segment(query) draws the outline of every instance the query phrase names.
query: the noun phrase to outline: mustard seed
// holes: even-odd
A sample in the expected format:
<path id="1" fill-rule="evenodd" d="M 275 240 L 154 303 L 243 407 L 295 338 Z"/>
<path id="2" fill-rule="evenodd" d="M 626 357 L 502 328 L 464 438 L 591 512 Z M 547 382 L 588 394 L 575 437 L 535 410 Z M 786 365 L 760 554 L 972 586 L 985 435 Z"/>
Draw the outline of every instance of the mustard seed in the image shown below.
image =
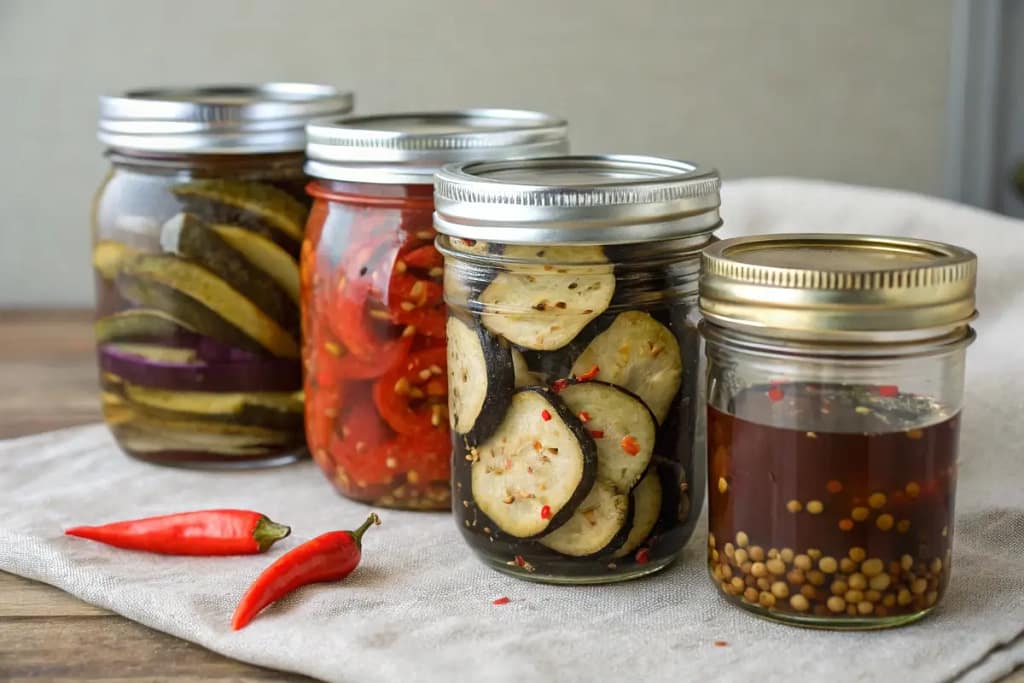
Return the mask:
<path id="1" fill-rule="evenodd" d="M 746 574 L 750 574 L 752 564 L 749 560 L 742 563 L 739 568 L 742 573 Z"/>
<path id="2" fill-rule="evenodd" d="M 864 592 L 864 597 L 866 601 L 873 603 L 879 602 L 882 598 L 882 594 L 876 590 L 869 590 Z"/>
<path id="3" fill-rule="evenodd" d="M 809 556 L 805 554 L 799 554 L 794 557 L 793 564 L 796 568 L 805 571 L 812 569 L 812 562 Z"/>
<path id="4" fill-rule="evenodd" d="M 930 569 L 933 574 L 939 574 L 942 570 L 943 563 L 941 559 L 935 557 L 930 565 Z"/>
<path id="5" fill-rule="evenodd" d="M 780 576 L 786 573 L 786 565 L 779 559 L 775 558 L 767 561 L 765 565 L 769 572 L 774 575 Z"/>
<path id="6" fill-rule="evenodd" d="M 833 581 L 830 587 L 831 592 L 835 595 L 844 595 L 849 589 L 848 583 L 841 579 L 837 579 Z"/>
<path id="7" fill-rule="evenodd" d="M 867 601 L 862 601 L 857 604 L 858 613 L 861 615 L 866 615 L 871 614 L 874 610 L 874 605 Z"/>
<path id="8" fill-rule="evenodd" d="M 744 531 L 739 531 L 736 535 L 736 545 L 740 548 L 746 548 L 749 542 L 748 536 Z"/>
<path id="9" fill-rule="evenodd" d="M 746 586 L 745 585 L 743 580 L 739 576 L 734 576 L 731 580 L 731 585 L 736 592 L 738 593 L 744 590 Z"/>
<path id="10" fill-rule="evenodd" d="M 816 561 L 821 558 L 823 554 L 821 550 L 812 548 L 807 550 L 807 554 L 811 559 Z"/>
<path id="11" fill-rule="evenodd" d="M 766 591 L 760 593 L 759 597 L 759 601 L 760 605 L 767 608 L 771 608 L 775 606 L 776 600 L 775 596 L 771 593 Z"/>
<path id="12" fill-rule="evenodd" d="M 848 590 L 844 596 L 845 600 L 849 603 L 856 604 L 864 599 L 864 595 L 863 591 L 857 590 Z"/>
<path id="13" fill-rule="evenodd" d="M 848 558 L 841 558 L 839 562 L 839 567 L 841 572 L 845 574 L 849 574 L 853 573 L 856 569 L 856 563 L 852 560 Z"/>
<path id="14" fill-rule="evenodd" d="M 763 562 L 754 562 L 751 566 L 751 574 L 755 577 L 759 577 L 766 576 L 768 572 Z"/>
<path id="15" fill-rule="evenodd" d="M 920 595 L 924 593 L 928 586 L 928 581 L 922 578 L 919 578 L 914 580 L 910 588 L 911 593 L 916 595 Z"/>
<path id="16" fill-rule="evenodd" d="M 881 492 L 875 492 L 868 497 L 868 504 L 871 508 L 878 509 L 882 508 L 886 504 L 887 498 L 885 494 Z"/>
<path id="17" fill-rule="evenodd" d="M 880 574 L 884 571 L 884 564 L 882 560 L 877 558 L 872 558 L 864 561 L 861 566 L 861 572 L 867 577 L 873 577 Z"/>
<path id="18" fill-rule="evenodd" d="M 817 597 L 817 592 L 813 586 L 808 584 L 804 584 L 800 589 L 799 593 L 809 600 L 813 600 Z"/>
<path id="19" fill-rule="evenodd" d="M 927 605 L 930 606 L 934 605 L 936 603 L 938 595 L 937 591 L 933 590 L 927 594 L 926 599 Z"/>
<path id="20" fill-rule="evenodd" d="M 755 603 L 758 602 L 759 592 L 756 588 L 752 587 L 747 587 L 743 594 L 743 598 L 748 602 Z"/>
<path id="21" fill-rule="evenodd" d="M 748 560 L 748 553 L 742 546 L 735 551 L 734 556 L 735 561 L 738 565 L 742 565 L 744 563 Z"/>
<path id="22" fill-rule="evenodd" d="M 820 586 L 824 584 L 826 579 L 824 574 L 818 570 L 812 570 L 806 573 L 807 582 L 813 586 Z"/>
<path id="23" fill-rule="evenodd" d="M 866 551 L 862 548 L 857 546 L 849 548 L 848 555 L 851 560 L 857 563 L 863 562 L 866 557 Z"/>
<path id="24" fill-rule="evenodd" d="M 828 609 L 834 613 L 840 613 L 846 610 L 846 601 L 841 597 L 834 595 L 828 599 L 827 604 Z"/>
<path id="25" fill-rule="evenodd" d="M 896 527 L 898 533 L 904 533 L 908 532 L 911 526 L 910 520 L 904 519 L 899 521 Z"/>
<path id="26" fill-rule="evenodd" d="M 909 572 L 913 566 L 913 558 L 908 554 L 903 554 L 900 560 L 900 565 L 903 570 Z"/>
<path id="27" fill-rule="evenodd" d="M 786 507 L 788 511 L 795 514 L 800 512 L 803 508 L 802 504 L 799 500 L 793 499 L 786 503 Z"/>
<path id="28" fill-rule="evenodd" d="M 802 595 L 799 594 L 791 596 L 790 600 L 790 606 L 795 610 L 799 612 L 803 612 L 808 610 L 810 606 L 809 601 Z"/>
<path id="29" fill-rule="evenodd" d="M 792 563 L 794 559 L 794 551 L 789 548 L 783 548 L 780 552 L 779 556 L 782 561 L 788 564 Z"/>
<path id="30" fill-rule="evenodd" d="M 851 517 L 854 521 L 861 522 L 866 520 L 870 514 L 870 511 L 867 507 L 860 506 L 854 507 L 851 511 Z"/>
<path id="31" fill-rule="evenodd" d="M 764 549 L 759 546 L 752 546 L 748 548 L 748 554 L 750 559 L 756 562 L 764 561 L 765 557 Z"/>
<path id="32" fill-rule="evenodd" d="M 889 608 L 895 606 L 896 600 L 896 596 L 891 593 L 889 593 L 883 596 L 882 605 Z"/>
<path id="33" fill-rule="evenodd" d="M 869 584 L 870 588 L 877 591 L 884 591 L 889 587 L 891 580 L 889 574 L 882 573 L 870 578 Z"/>
<path id="34" fill-rule="evenodd" d="M 761 577 L 756 580 L 756 584 L 759 589 L 763 591 L 769 591 L 772 584 L 772 581 L 770 577 Z"/>
<path id="35" fill-rule="evenodd" d="M 894 517 L 890 514 L 886 513 L 878 516 L 876 520 L 876 526 L 883 531 L 888 531 L 894 526 Z"/>
<path id="36" fill-rule="evenodd" d="M 786 575 L 786 579 L 792 586 L 801 586 L 805 581 L 804 573 L 799 569 L 791 569 Z"/>
<path id="37" fill-rule="evenodd" d="M 821 571 L 827 574 L 834 574 L 838 569 L 838 564 L 834 557 L 827 556 L 820 559 L 817 565 Z"/>
<path id="38" fill-rule="evenodd" d="M 848 583 L 851 588 L 857 590 L 864 590 L 867 586 L 867 581 L 864 575 L 860 573 L 854 573 L 848 578 Z"/>
<path id="39" fill-rule="evenodd" d="M 729 580 L 733 577 L 733 571 L 731 566 L 727 564 L 722 564 L 722 574 L 724 579 Z"/>
<path id="40" fill-rule="evenodd" d="M 920 487 L 918 483 L 914 481 L 911 481 L 906 484 L 905 488 L 905 492 L 907 496 L 911 498 L 915 498 L 919 496 L 920 492 Z"/>
<path id="41" fill-rule="evenodd" d="M 735 552 L 735 548 L 731 542 L 727 542 L 724 547 L 724 552 L 727 558 L 733 559 Z"/>
<path id="42" fill-rule="evenodd" d="M 815 515 L 820 514 L 824 511 L 824 506 L 822 502 L 818 500 L 812 500 L 807 503 L 806 508 L 807 512 Z"/>
<path id="43" fill-rule="evenodd" d="M 789 597 L 789 587 L 785 582 L 777 581 L 771 585 L 770 591 L 777 599 L 784 599 Z"/>
<path id="44" fill-rule="evenodd" d="M 709 533 L 708 538 L 708 544 L 711 546 L 716 546 L 716 538 L 714 534 L 715 533 Z"/>
<path id="45" fill-rule="evenodd" d="M 724 477 L 719 477 L 717 485 L 718 489 L 721 494 L 725 494 L 728 489 L 728 483 Z"/>

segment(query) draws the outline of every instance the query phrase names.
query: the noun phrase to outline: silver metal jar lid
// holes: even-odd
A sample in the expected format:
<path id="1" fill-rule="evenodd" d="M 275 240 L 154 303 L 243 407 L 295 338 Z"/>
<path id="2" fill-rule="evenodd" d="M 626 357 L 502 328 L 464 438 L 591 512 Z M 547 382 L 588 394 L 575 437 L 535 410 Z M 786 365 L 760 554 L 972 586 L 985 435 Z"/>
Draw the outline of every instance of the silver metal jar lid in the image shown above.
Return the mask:
<path id="1" fill-rule="evenodd" d="M 353 94 L 325 85 L 277 82 L 257 85 L 237 84 L 134 90 L 118 95 L 101 96 L 98 139 L 108 147 L 125 150 L 187 154 L 246 154 L 296 152 L 303 150 L 305 143 L 305 124 L 316 118 L 347 114 L 353 107 Z"/>
<path id="2" fill-rule="evenodd" d="M 472 162 L 445 166 L 435 177 L 435 226 L 440 233 L 456 237 L 508 243 L 616 244 L 658 241 L 711 232 L 721 224 L 719 213 L 719 176 L 715 170 L 703 168 L 689 162 L 645 156 L 610 155 L 602 156 L 572 156 L 492 162 Z"/>
<path id="3" fill-rule="evenodd" d="M 351 117 L 329 122 L 315 122 L 307 126 L 307 174 L 319 178 L 355 182 L 407 184 L 430 184 L 434 173 L 444 164 L 471 159 L 514 158 L 564 154 L 568 151 L 567 124 L 563 119 L 539 112 L 504 109 L 470 109 L 461 111 L 404 113 Z"/>
<path id="4" fill-rule="evenodd" d="M 718 326 L 766 337 L 816 341 L 896 341 L 932 337 L 965 327 L 975 316 L 976 255 L 966 249 L 937 242 L 907 238 L 840 234 L 780 234 L 736 238 L 717 242 L 703 251 L 699 306 L 705 319 Z"/>

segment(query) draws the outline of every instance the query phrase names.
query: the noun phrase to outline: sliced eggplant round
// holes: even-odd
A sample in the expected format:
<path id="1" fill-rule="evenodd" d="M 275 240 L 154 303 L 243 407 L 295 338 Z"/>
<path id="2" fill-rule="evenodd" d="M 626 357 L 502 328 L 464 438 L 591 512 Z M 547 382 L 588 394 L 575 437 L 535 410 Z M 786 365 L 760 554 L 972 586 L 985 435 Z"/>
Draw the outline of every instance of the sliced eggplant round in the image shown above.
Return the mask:
<path id="1" fill-rule="evenodd" d="M 595 440 L 598 456 L 598 480 L 606 482 L 622 492 L 628 492 L 644 476 L 653 455 L 657 428 L 654 417 L 648 408 L 639 398 L 620 388 L 604 382 L 588 381 L 566 386 L 559 394 L 560 398 L 573 413 L 578 416 Z"/>
<path id="2" fill-rule="evenodd" d="M 662 486 L 657 472 L 652 469 L 644 476 L 630 494 L 630 505 L 632 512 L 632 524 L 625 542 L 612 556 L 618 558 L 627 556 L 639 547 L 650 535 L 654 529 L 661 515 L 662 495 Z"/>
<path id="3" fill-rule="evenodd" d="M 579 376 L 597 367 L 599 379 L 622 387 L 634 393 L 644 401 L 654 414 L 659 424 L 663 422 L 674 399 L 680 388 L 683 370 L 679 344 L 671 331 L 647 313 L 639 311 L 628 311 L 618 315 L 609 327 L 594 338 L 572 365 L 572 374 Z"/>
<path id="4" fill-rule="evenodd" d="M 607 309 L 613 297 L 616 283 L 613 268 L 599 247 L 570 247 L 516 246 L 505 246 L 504 257 L 530 262 L 519 265 L 510 263 L 509 270 L 499 273 L 480 295 L 481 319 L 487 328 L 523 348 L 537 350 L 552 350 L 564 347 L 591 321 Z"/>
<path id="5" fill-rule="evenodd" d="M 473 444 L 488 437 L 497 427 L 511 398 L 515 385 L 513 359 L 509 346 L 496 339 L 485 330 L 473 327 L 459 317 L 450 316 L 446 326 L 448 363 L 448 394 L 450 423 L 453 431 L 466 437 L 468 443 Z"/>
<path id="6" fill-rule="evenodd" d="M 628 497 L 605 482 L 597 481 L 587 496 L 576 509 L 570 519 L 559 528 L 539 539 L 541 544 L 561 554 L 576 557 L 586 557 L 598 555 L 618 546 L 625 541 L 624 535 L 628 534 L 627 523 L 629 515 Z"/>
<path id="7" fill-rule="evenodd" d="M 594 484 L 597 470 L 597 454 L 594 442 L 577 418 L 570 413 L 555 396 L 542 389 L 528 388 L 516 391 L 498 428 L 485 442 L 470 450 L 472 495 L 477 507 L 504 532 L 518 538 L 530 538 L 544 534 L 567 522 Z"/>

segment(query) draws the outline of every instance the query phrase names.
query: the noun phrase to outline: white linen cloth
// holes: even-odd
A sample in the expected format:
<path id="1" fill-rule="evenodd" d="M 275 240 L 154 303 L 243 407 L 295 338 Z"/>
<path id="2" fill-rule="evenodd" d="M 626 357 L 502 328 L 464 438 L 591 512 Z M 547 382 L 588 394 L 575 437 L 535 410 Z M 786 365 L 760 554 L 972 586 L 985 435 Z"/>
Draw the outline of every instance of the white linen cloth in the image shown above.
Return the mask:
<path id="1" fill-rule="evenodd" d="M 785 179 L 728 182 L 723 192 L 724 235 L 793 231 L 866 232 L 916 236 L 958 243 L 980 255 L 978 341 L 969 354 L 952 584 L 942 605 L 920 624 L 882 632 L 848 633 L 801 630 L 757 619 L 720 601 L 703 568 L 704 531 L 698 531 L 677 563 L 657 576 L 620 585 L 560 588 L 523 582 L 486 569 L 469 554 L 448 514 L 381 511 L 384 523 L 366 534 L 363 565 L 343 583 L 308 587 L 268 610 L 242 632 L 231 632 L 228 621 L 240 596 L 259 571 L 290 546 L 328 530 L 355 527 L 369 509 L 338 497 L 310 462 L 268 471 L 211 473 L 159 468 L 120 455 L 103 426 L 89 426 L 0 443 L 0 569 L 52 584 L 91 603 L 237 659 L 335 681 L 370 683 L 381 681 L 623 681 L 758 680 L 905 681 L 992 680 L 1024 664 L 1024 381 L 1024 223 L 943 201 L 895 192 Z M 134 553 L 62 536 L 63 527 L 209 507 L 249 507 L 294 526 L 294 535 L 267 555 L 235 558 L 175 558 Z M 505 606 L 491 604 L 499 595 L 511 598 Z"/>

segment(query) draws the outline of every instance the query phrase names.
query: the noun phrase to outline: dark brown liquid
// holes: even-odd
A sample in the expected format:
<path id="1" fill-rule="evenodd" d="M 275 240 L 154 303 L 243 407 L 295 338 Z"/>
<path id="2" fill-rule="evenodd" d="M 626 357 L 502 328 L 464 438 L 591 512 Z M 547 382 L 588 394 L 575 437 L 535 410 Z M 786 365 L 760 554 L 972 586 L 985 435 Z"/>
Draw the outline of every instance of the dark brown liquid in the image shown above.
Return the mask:
<path id="1" fill-rule="evenodd" d="M 872 619 L 918 613 L 939 601 L 948 580 L 952 532 L 959 420 L 957 415 L 922 428 L 911 426 L 923 415 L 936 413 L 930 401 L 880 388 L 857 390 L 816 385 L 779 385 L 752 388 L 735 397 L 731 408 L 746 419 L 708 408 L 710 567 L 716 582 L 728 596 L 770 610 L 834 618 Z M 791 427 L 813 425 L 813 431 Z"/>

